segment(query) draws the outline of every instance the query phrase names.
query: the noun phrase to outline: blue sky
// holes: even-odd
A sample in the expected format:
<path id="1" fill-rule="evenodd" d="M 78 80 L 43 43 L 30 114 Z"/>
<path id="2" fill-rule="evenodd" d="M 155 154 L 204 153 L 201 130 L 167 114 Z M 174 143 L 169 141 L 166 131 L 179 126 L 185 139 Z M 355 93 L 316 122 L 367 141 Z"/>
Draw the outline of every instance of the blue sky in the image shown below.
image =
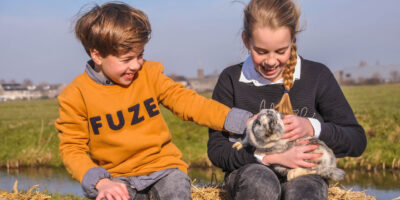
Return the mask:
<path id="1" fill-rule="evenodd" d="M 225 67 L 242 61 L 247 55 L 240 38 L 242 23 L 242 11 L 244 7 L 241 3 L 234 3 L 230 0 L 204 0 L 198 1 L 170 0 L 166 1 L 158 0 L 134 0 L 126 2 L 133 6 L 142 10 L 148 15 L 153 28 L 152 38 L 145 50 L 145 59 L 161 61 L 164 65 L 166 74 L 174 73 L 191 77 L 196 76 L 197 68 L 202 67 L 207 75 L 216 71 L 221 72 Z M 76 76 L 83 72 L 85 63 L 89 58 L 73 34 L 73 23 L 74 17 L 82 7 L 88 8 L 95 3 L 101 4 L 106 1 L 68 0 L 38 0 L 34 1 L 10 0 L 0 0 L 0 79 L 21 81 L 26 78 L 30 78 L 35 84 L 44 81 L 51 83 L 68 83 Z M 333 71 L 357 65 L 362 59 L 369 64 L 375 64 L 378 60 L 381 65 L 400 63 L 400 11 L 400 0 L 300 0 L 302 15 L 301 21 L 304 25 L 304 31 L 298 34 L 298 42 L 299 54 L 305 58 L 324 63 Z"/>

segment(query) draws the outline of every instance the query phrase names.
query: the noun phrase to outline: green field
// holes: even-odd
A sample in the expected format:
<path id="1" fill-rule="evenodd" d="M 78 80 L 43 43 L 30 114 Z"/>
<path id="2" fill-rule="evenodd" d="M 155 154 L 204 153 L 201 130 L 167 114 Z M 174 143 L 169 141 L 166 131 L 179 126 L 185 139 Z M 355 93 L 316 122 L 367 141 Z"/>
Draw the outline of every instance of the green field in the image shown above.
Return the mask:
<path id="1" fill-rule="evenodd" d="M 400 87 L 399 83 L 394 85 L 359 86 L 348 86 L 342 88 L 345 95 L 353 109 L 359 122 L 364 128 L 367 135 L 368 142 L 367 149 L 361 157 L 356 159 L 342 159 L 341 164 L 351 168 L 356 165 L 360 165 L 368 169 L 377 168 L 393 168 L 400 169 Z"/>
<path id="2" fill-rule="evenodd" d="M 58 155 L 58 143 L 57 132 L 54 127 L 54 122 L 58 115 L 58 108 L 56 100 L 39 100 L 35 101 L 26 101 L 0 102 L 0 166 L 6 167 L 35 166 L 52 166 L 56 167 L 63 166 Z M 361 165 L 366 168 L 400 168 L 400 85 L 359 86 L 343 87 L 344 92 L 355 113 L 357 118 L 366 131 L 368 139 L 368 145 L 366 150 L 362 157 L 354 159 L 341 159 L 339 163 L 346 168 L 350 168 Z M 173 142 L 183 151 L 183 159 L 192 165 L 210 166 L 210 163 L 207 158 L 206 147 L 208 136 L 207 128 L 198 126 L 191 122 L 183 122 L 175 116 L 168 110 L 162 107 L 162 113 L 168 124 L 173 137 Z M 205 96 L 209 97 L 210 93 Z"/>

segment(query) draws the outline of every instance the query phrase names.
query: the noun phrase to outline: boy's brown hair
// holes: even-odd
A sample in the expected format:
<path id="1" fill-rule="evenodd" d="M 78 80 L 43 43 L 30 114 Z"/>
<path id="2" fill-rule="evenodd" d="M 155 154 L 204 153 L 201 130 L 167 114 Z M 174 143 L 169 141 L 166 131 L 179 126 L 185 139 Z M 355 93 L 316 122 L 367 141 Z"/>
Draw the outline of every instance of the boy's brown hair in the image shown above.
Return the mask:
<path id="1" fill-rule="evenodd" d="M 106 3 L 100 6 L 96 5 L 89 11 L 85 13 L 83 13 L 77 21 L 75 27 L 75 35 L 81 42 L 90 57 L 90 50 L 96 49 L 103 58 L 109 55 L 118 56 L 125 54 L 137 48 L 143 48 L 145 44 L 150 40 L 151 28 L 150 23 L 145 13 L 126 4 L 121 2 L 109 2 L 111 3 Z"/>

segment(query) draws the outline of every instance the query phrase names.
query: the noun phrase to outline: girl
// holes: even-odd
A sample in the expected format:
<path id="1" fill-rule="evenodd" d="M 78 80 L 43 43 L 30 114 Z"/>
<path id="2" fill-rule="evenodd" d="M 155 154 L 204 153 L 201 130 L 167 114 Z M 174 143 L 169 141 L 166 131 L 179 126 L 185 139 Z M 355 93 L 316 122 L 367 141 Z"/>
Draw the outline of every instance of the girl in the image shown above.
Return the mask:
<path id="1" fill-rule="evenodd" d="M 366 147 L 366 137 L 363 129 L 358 123 L 336 80 L 328 68 L 321 64 L 298 57 L 296 50 L 296 34 L 298 30 L 299 12 L 294 3 L 289 0 L 251 0 L 244 11 L 244 26 L 242 34 L 243 41 L 250 54 L 244 62 L 227 68 L 221 74 L 213 94 L 214 99 L 230 107 L 237 107 L 255 113 L 264 108 L 274 108 L 287 115 L 283 119 L 285 126 L 285 133 L 284 137 L 293 140 L 307 135 L 316 137 L 325 142 L 334 152 L 337 157 L 354 156 L 360 156 Z M 237 150 L 232 148 L 232 143 L 242 138 L 230 136 L 227 132 L 221 132 L 210 129 L 209 133 L 208 154 L 211 161 L 226 172 L 225 179 L 226 189 L 232 199 L 327 199 L 328 191 L 327 181 L 317 175 L 307 175 L 299 177 L 287 182 L 285 177 L 280 177 L 269 168 L 268 164 L 280 164 L 291 168 L 304 167 L 312 167 L 316 164 L 306 161 L 322 155 L 308 152 L 318 147 L 314 145 L 302 144 L 282 153 L 256 158 L 252 148 Z"/>

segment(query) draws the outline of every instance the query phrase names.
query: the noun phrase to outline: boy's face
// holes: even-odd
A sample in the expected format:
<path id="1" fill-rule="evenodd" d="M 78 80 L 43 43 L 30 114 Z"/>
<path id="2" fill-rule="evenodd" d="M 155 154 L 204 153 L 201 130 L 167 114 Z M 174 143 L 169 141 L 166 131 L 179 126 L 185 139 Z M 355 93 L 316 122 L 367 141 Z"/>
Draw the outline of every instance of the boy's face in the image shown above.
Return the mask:
<path id="1" fill-rule="evenodd" d="M 144 63 L 143 56 L 144 48 L 138 48 L 124 55 L 118 56 L 109 55 L 105 57 L 102 57 L 97 50 L 91 50 L 91 56 L 97 67 L 99 68 L 97 72 L 101 75 L 110 79 L 115 83 L 124 86 L 129 86 L 134 79 L 135 75 Z"/>

